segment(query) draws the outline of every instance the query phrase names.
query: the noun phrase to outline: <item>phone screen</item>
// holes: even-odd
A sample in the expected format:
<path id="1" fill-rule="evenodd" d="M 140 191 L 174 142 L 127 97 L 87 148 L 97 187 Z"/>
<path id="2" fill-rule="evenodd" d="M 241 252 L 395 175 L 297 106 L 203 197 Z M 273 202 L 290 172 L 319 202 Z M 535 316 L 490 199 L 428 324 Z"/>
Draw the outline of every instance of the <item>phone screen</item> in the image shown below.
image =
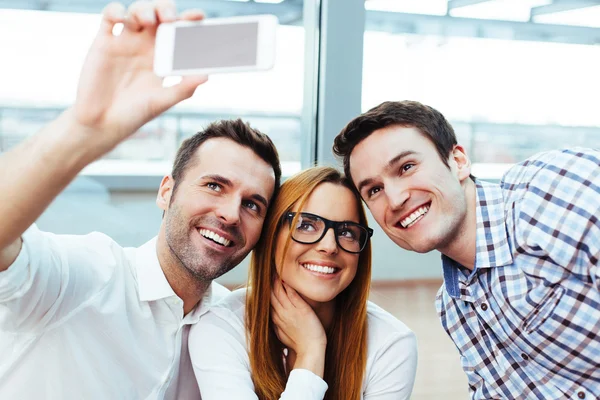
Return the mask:
<path id="1" fill-rule="evenodd" d="M 216 25 L 198 25 L 186 27 L 177 27 L 175 31 L 175 42 L 173 60 L 173 69 L 178 70 L 223 67 L 237 67 L 257 64 L 257 58 L 258 22 L 243 23 Z"/>

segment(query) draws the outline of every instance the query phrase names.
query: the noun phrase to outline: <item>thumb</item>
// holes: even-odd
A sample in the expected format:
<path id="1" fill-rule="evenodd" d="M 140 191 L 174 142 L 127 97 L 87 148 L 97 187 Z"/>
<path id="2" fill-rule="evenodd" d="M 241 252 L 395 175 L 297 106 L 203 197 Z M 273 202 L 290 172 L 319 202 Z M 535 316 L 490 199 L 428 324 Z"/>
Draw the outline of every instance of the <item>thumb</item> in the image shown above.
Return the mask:
<path id="1" fill-rule="evenodd" d="M 281 342 L 287 346 L 289 342 L 289 339 L 282 329 L 277 326 L 276 325 L 275 330 L 276 335 L 280 342 Z"/>
<path id="2" fill-rule="evenodd" d="M 162 93 L 160 97 L 161 104 L 158 106 L 163 110 L 167 110 L 180 102 L 192 96 L 197 88 L 199 86 L 208 80 L 208 76 L 204 75 L 199 76 L 189 76 L 183 77 L 181 81 L 177 84 L 169 87 L 162 88 Z"/>
<path id="3" fill-rule="evenodd" d="M 288 297 L 293 306 L 297 308 L 308 307 L 308 305 L 301 297 L 293 288 L 286 284 L 283 284 L 286 291 Z"/>

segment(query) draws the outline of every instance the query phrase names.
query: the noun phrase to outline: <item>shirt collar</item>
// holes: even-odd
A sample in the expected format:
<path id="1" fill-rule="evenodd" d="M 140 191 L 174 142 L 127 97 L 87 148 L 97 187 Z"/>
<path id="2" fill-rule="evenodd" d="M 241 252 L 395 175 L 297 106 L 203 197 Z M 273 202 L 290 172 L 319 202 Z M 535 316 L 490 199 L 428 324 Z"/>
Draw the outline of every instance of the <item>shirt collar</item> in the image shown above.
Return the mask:
<path id="1" fill-rule="evenodd" d="M 139 296 L 141 301 L 153 301 L 170 297 L 176 295 L 167 280 L 161 267 L 158 259 L 156 246 L 157 238 L 155 237 L 135 250 L 135 259 Z"/>
<path id="2" fill-rule="evenodd" d="M 158 260 L 156 244 L 158 239 L 155 237 L 135 250 L 135 262 L 137 275 L 138 289 L 140 301 L 154 301 L 171 297 L 177 296 L 171 287 L 166 278 Z M 215 282 L 211 282 L 199 304 L 185 318 L 185 322 L 189 324 L 193 324 L 197 322 L 201 316 L 207 312 L 213 304 L 218 302 L 229 293 L 229 290 Z"/>
<path id="3" fill-rule="evenodd" d="M 194 309 L 191 313 L 188 314 L 187 319 L 189 323 L 194 324 L 198 321 L 200 317 L 208 311 L 213 304 L 217 300 L 213 294 L 213 286 L 217 285 L 213 281 L 207 289 L 203 297 L 198 305 Z"/>
<path id="4" fill-rule="evenodd" d="M 502 191 L 499 185 L 476 180 L 477 194 L 477 219 L 476 252 L 475 269 L 484 268 L 491 268 L 513 264 L 512 252 L 509 243 L 506 225 L 506 214 L 504 206 L 504 199 Z"/>
<path id="5" fill-rule="evenodd" d="M 504 202 L 502 191 L 499 185 L 477 180 L 475 181 L 476 189 L 476 256 L 474 269 L 466 279 L 466 283 L 470 282 L 478 270 L 484 268 L 493 268 L 512 264 L 513 259 L 506 228 Z M 460 271 L 461 265 L 442 254 L 442 259 L 444 282 L 447 291 L 450 296 L 456 298 L 460 297 L 460 278 L 466 276 Z"/>

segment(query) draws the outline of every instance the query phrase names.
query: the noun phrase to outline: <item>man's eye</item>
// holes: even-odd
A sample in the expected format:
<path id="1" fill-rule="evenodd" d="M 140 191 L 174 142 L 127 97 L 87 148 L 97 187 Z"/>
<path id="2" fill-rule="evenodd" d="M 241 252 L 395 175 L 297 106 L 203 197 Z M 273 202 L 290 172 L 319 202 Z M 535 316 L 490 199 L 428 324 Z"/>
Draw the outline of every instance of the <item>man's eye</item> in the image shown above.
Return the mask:
<path id="1" fill-rule="evenodd" d="M 368 190 L 368 197 L 371 197 L 380 191 L 381 191 L 381 187 L 374 187 Z"/>
<path id="2" fill-rule="evenodd" d="M 259 208 L 258 204 L 252 201 L 247 201 L 243 203 L 245 207 L 250 209 L 254 211 L 259 211 L 260 208 Z"/>
<path id="3" fill-rule="evenodd" d="M 401 171 L 404 172 L 408 171 L 410 169 L 415 165 L 411 163 L 407 163 L 405 164 L 401 167 Z"/>
<path id="4" fill-rule="evenodd" d="M 206 186 L 210 189 L 214 191 L 221 191 L 222 188 L 221 185 L 218 184 L 213 182 L 208 182 Z"/>

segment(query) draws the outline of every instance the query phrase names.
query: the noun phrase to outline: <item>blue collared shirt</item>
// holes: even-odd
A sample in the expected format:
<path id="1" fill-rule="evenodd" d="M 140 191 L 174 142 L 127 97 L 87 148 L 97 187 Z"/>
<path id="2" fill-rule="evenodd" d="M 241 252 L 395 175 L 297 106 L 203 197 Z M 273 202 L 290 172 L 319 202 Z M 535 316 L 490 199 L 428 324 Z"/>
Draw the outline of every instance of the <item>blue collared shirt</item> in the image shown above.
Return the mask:
<path id="1" fill-rule="evenodd" d="M 600 152 L 587 149 L 571 149 L 541 153 L 511 168 L 498 185 L 476 180 L 477 203 L 476 261 L 472 272 L 443 255 L 444 284 L 438 293 L 436 307 L 443 326 L 459 350 L 463 368 L 467 374 L 472 399 L 600 399 Z"/>

